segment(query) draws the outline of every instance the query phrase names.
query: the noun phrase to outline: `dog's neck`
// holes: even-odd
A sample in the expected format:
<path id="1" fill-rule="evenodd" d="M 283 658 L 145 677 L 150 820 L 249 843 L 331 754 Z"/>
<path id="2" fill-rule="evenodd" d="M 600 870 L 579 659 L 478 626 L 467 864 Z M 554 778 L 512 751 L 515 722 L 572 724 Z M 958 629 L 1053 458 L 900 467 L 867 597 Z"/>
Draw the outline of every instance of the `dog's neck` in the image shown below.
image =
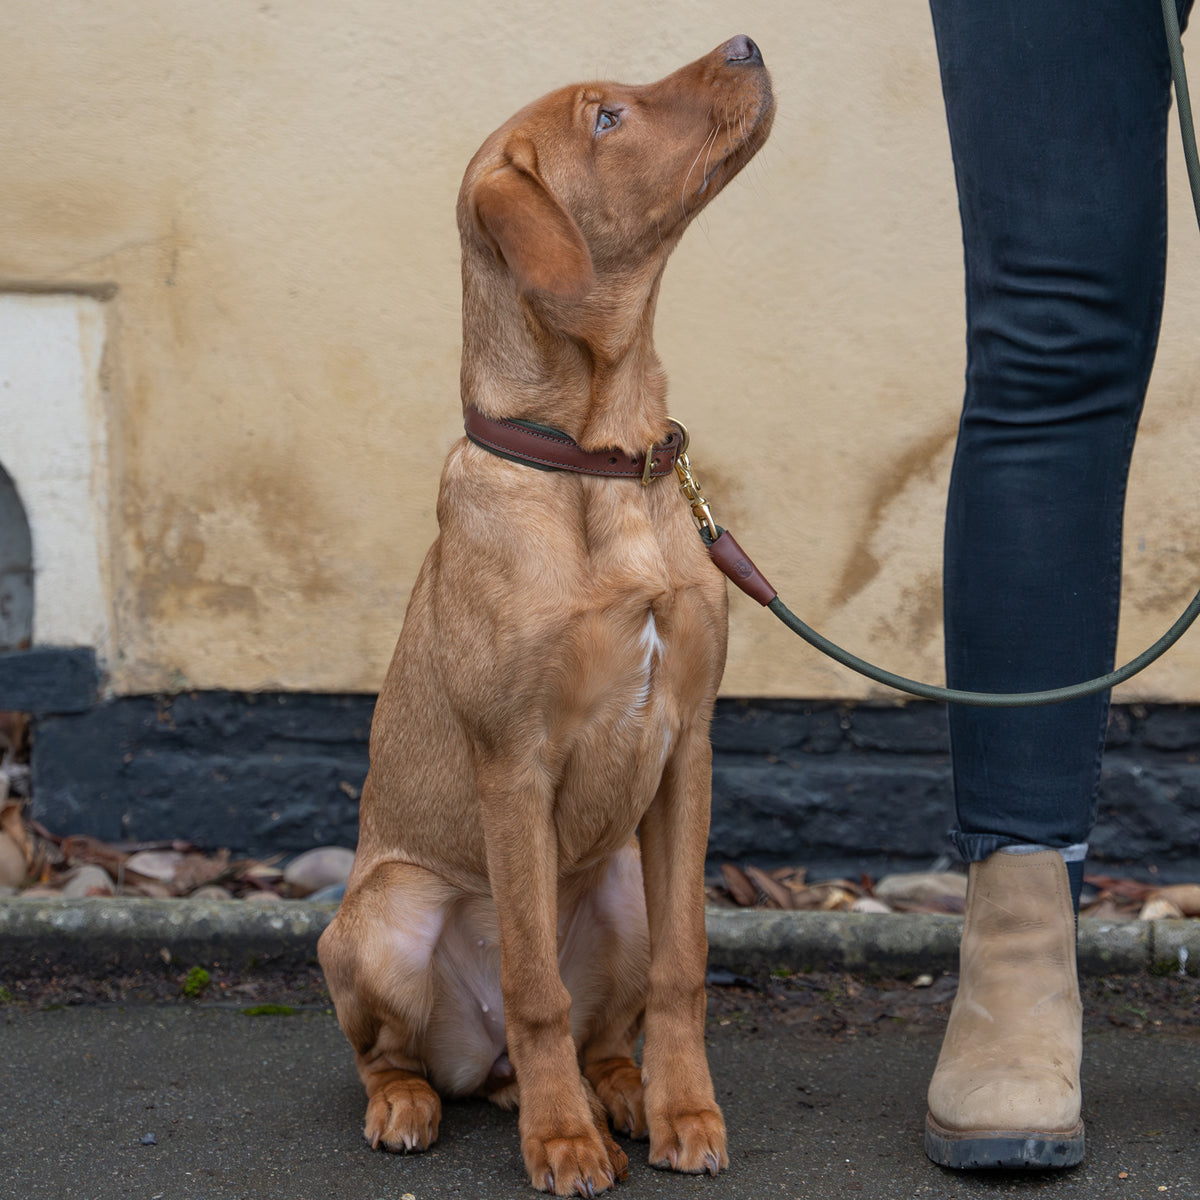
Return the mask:
<path id="1" fill-rule="evenodd" d="M 601 279 L 586 299 L 569 305 L 518 294 L 510 280 L 496 280 L 499 264 L 463 262 L 462 404 L 496 418 L 519 418 L 562 429 L 588 451 L 612 447 L 634 453 L 661 439 L 667 430 L 666 379 L 653 345 L 653 323 L 662 268 L 642 279 L 611 286 Z"/>

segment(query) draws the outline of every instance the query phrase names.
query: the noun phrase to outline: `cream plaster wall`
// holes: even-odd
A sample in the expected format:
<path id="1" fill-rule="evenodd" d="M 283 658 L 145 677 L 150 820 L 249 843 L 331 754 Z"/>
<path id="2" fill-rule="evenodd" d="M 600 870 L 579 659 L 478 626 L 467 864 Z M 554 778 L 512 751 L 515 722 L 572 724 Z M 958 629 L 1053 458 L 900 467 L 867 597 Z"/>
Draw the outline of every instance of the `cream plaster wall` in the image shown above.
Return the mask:
<path id="1" fill-rule="evenodd" d="M 178 0 L 59 0 L 9 8 L 0 24 L 0 292 L 81 294 L 98 301 L 107 328 L 97 387 L 109 449 L 107 603 L 112 619 L 107 663 L 117 692 L 190 687 L 374 690 L 383 675 L 415 571 L 432 536 L 438 465 L 459 430 L 456 192 L 465 163 L 484 136 L 521 104 L 558 84 L 593 76 L 653 80 L 741 31 L 757 39 L 776 79 L 780 113 L 769 145 L 687 236 L 666 275 L 657 334 L 678 414 L 693 428 L 693 461 L 720 520 L 734 530 L 793 608 L 830 636 L 907 673 L 940 678 L 939 552 L 943 500 L 963 372 L 960 240 L 930 24 L 924 0 L 871 6 L 776 0 L 735 9 L 707 0 L 578 8 L 511 0 L 436 5 L 379 0 L 185 4 Z M 1176 160 L 1172 268 L 1163 344 L 1131 483 L 1123 654 L 1153 639 L 1200 584 L 1199 421 L 1200 249 Z M 879 691 L 814 655 L 748 600 L 735 595 L 727 694 L 855 697 Z M 1200 637 L 1196 636 L 1125 695 L 1200 701 Z M 13 474 L 13 442 L 0 429 L 0 458 Z"/>

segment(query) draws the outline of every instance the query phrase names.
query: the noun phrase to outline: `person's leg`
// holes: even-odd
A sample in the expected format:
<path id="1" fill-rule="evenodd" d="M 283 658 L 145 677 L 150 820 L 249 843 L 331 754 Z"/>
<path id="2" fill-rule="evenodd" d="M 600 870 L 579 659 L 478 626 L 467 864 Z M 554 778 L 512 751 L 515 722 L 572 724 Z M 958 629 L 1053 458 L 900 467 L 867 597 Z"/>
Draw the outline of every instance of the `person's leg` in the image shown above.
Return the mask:
<path id="1" fill-rule="evenodd" d="M 1111 670 L 1118 615 L 1121 535 L 1126 475 L 1159 327 L 1166 245 L 1165 138 L 1170 79 L 1160 7 L 1149 0 L 931 0 L 960 203 L 967 282 L 968 356 L 966 395 L 948 503 L 945 548 L 947 675 L 950 685 L 988 691 L 1030 690 L 1067 684 Z M 1092 822 L 1108 702 L 1103 696 L 1048 708 L 996 710 L 952 706 L 950 716 L 958 824 L 952 837 L 973 872 L 959 993 L 972 999 L 956 1005 L 931 1092 L 930 1156 L 949 1165 L 998 1165 L 996 1155 L 1016 1157 L 1005 1165 L 1069 1165 L 1083 1153 L 1082 1126 L 1078 1127 L 1078 1012 L 1070 902 L 1060 904 L 1069 869 L 1076 898 Z M 1068 1067 L 1061 1093 L 1047 1097 L 1043 1080 L 987 1078 L 987 1039 L 1019 1063 L 1058 1056 Z M 1030 907 L 1013 929 L 1000 929 L 982 916 L 1018 885 Z M 989 1116 L 967 1111 L 966 1093 L 981 1088 L 995 1098 Z M 1050 997 L 1062 1020 L 1033 1020 L 1026 1010 Z M 972 1022 L 967 1007 L 986 1010 L 987 1022 Z M 1031 1131 L 1052 1137 L 1015 1139 L 1008 1134 Z"/>
<path id="2" fill-rule="evenodd" d="M 1164 167 L 1170 69 L 1156 0 L 932 0 L 962 218 L 967 279 L 968 355 L 966 396 L 948 503 L 945 543 L 946 670 L 951 685 L 979 690 L 1029 690 L 1068 684 L 1111 670 L 1116 633 L 1125 483 L 1136 425 L 1154 354 L 1163 286 L 1166 227 Z M 953 836 L 966 860 L 977 862 L 1007 843 L 1077 846 L 1090 836 L 1108 697 L 1032 709 L 951 708 L 958 827 Z"/>

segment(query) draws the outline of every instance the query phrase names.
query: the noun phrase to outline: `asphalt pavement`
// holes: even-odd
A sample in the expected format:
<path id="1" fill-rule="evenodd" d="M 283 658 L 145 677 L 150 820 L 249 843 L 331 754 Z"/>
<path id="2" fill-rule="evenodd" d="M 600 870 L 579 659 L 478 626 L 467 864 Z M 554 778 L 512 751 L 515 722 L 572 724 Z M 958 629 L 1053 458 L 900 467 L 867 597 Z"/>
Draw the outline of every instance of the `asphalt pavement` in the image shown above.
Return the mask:
<path id="1" fill-rule="evenodd" d="M 10 1005 L 0 1015 L 0 1196 L 7 1200 L 423 1200 L 534 1196 L 524 1181 L 515 1116 L 478 1101 L 447 1103 L 439 1142 L 426 1154 L 399 1156 L 371 1151 L 360 1136 L 363 1100 L 347 1046 L 328 1009 L 259 1016 L 233 1007 L 168 1005 L 85 1005 L 44 1010 Z M 1064 1173 L 954 1175 L 927 1162 L 920 1148 L 924 1090 L 937 1053 L 938 1029 L 930 1024 L 890 1021 L 877 1028 L 820 1032 L 774 1019 L 753 1004 L 741 1012 L 734 1001 L 710 1017 L 709 1058 L 729 1129 L 731 1167 L 715 1179 L 677 1176 L 648 1168 L 645 1143 L 626 1143 L 632 1173 L 611 1194 L 631 1200 L 652 1197 L 722 1200 L 758 1198 L 950 1198 L 1033 1193 L 1095 1200 L 1200 1196 L 1200 1032 L 1149 1025 L 1090 1031 L 1083 1066 L 1089 1154 L 1080 1168 Z"/>
<path id="2" fill-rule="evenodd" d="M 439 1142 L 426 1154 L 399 1156 L 371 1151 L 360 1136 L 364 1102 L 348 1047 L 318 989 L 285 1015 L 260 1008 L 272 985 L 256 986 L 253 1007 L 228 1001 L 239 989 L 214 982 L 196 1001 L 180 1002 L 180 979 L 218 945 L 176 907 L 174 943 L 153 906 L 115 923 L 93 908 L 56 910 L 59 934 L 12 933 L 0 939 L 0 1200 L 425 1200 L 535 1196 L 524 1180 L 515 1116 L 477 1101 L 447 1103 Z M 1200 982 L 1179 968 L 1195 969 L 1198 954 L 1169 957 L 1191 934 L 1168 930 L 1123 932 L 1114 944 L 1084 930 L 1089 1017 L 1083 1075 L 1089 1152 L 1082 1167 L 1064 1173 L 952 1173 L 928 1163 L 921 1150 L 924 1095 L 955 980 L 946 970 L 944 937 L 957 938 L 956 924 L 881 917 L 872 924 L 804 921 L 779 928 L 774 915 L 761 921 L 709 922 L 715 954 L 735 969 L 717 968 L 710 993 L 709 1054 L 729 1133 L 731 1166 L 717 1178 L 680 1177 L 648 1168 L 645 1143 L 626 1143 L 632 1173 L 611 1195 L 705 1200 L 959 1198 L 1033 1193 L 1093 1200 L 1200 1196 Z M 313 931 L 297 911 L 258 919 L 276 983 L 301 970 Z M 121 1002 L 96 1003 L 105 989 L 78 985 L 133 962 L 157 964 L 157 989 L 126 988 Z M 875 951 L 900 972 L 894 983 L 858 984 L 856 973 Z M 791 960 L 795 970 L 823 959 L 826 975 L 772 982 L 768 964 Z M 234 954 L 252 977 L 255 958 L 249 936 Z M 25 969 L 57 982 L 41 991 L 22 985 Z M 1110 957 L 1133 942 L 1137 952 L 1114 964 Z M 173 1003 L 143 1003 L 144 996 L 173 997 Z"/>

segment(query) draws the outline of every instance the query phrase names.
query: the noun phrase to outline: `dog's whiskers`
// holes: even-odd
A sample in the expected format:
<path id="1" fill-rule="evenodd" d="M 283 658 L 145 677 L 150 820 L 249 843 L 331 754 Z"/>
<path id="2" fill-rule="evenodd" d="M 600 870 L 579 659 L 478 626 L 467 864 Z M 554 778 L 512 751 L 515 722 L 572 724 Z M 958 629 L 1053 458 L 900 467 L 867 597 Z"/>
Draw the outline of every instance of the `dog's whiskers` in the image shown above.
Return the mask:
<path id="1" fill-rule="evenodd" d="M 681 209 L 685 220 L 687 216 L 687 208 L 686 204 L 688 184 L 692 173 L 702 157 L 709 150 L 719 134 L 721 126 L 719 123 L 705 138 L 685 178 L 681 192 Z"/>
<path id="2" fill-rule="evenodd" d="M 726 121 L 719 125 L 714 133 L 705 161 L 705 167 L 704 169 L 706 182 L 707 181 L 709 164 L 711 157 L 712 151 L 715 147 L 717 137 L 722 129 L 728 129 L 729 125 L 728 118 Z"/>

